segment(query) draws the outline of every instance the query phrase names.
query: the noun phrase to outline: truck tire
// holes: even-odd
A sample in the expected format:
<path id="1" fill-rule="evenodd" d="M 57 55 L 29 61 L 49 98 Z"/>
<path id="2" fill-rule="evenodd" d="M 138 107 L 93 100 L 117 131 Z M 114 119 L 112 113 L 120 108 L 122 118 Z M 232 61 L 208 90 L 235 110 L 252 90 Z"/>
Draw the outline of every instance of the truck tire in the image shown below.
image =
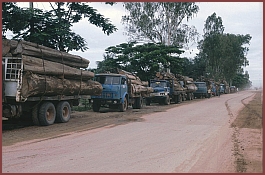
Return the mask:
<path id="1" fill-rule="evenodd" d="M 56 112 L 54 104 L 50 102 L 45 102 L 40 106 L 39 113 L 39 121 L 41 126 L 45 126 L 52 125 L 54 123 L 56 116 Z"/>
<path id="2" fill-rule="evenodd" d="M 56 122 L 65 123 L 69 121 L 70 119 L 71 109 L 70 104 L 66 101 L 62 101 L 58 103 L 56 107 Z"/>
<path id="3" fill-rule="evenodd" d="M 34 125 L 39 126 L 40 124 L 38 117 L 38 105 L 35 105 L 32 109 L 32 120 Z"/>
<path id="4" fill-rule="evenodd" d="M 187 93 L 187 98 L 189 101 L 192 100 L 192 93 Z"/>
<path id="5" fill-rule="evenodd" d="M 149 106 L 150 106 L 151 102 L 151 100 L 147 98 L 146 101 L 146 105 Z"/>
<path id="6" fill-rule="evenodd" d="M 169 98 L 168 94 L 164 100 L 164 104 L 166 105 L 169 105 L 170 103 L 170 96 Z"/>
<path id="7" fill-rule="evenodd" d="M 182 96 L 182 101 L 186 101 L 186 97 L 184 93 Z"/>
<path id="8" fill-rule="evenodd" d="M 178 96 L 174 96 L 174 101 L 176 105 L 178 102 Z"/>
<path id="9" fill-rule="evenodd" d="M 119 111 L 122 112 L 126 111 L 128 106 L 128 103 L 126 98 L 124 98 L 124 102 L 123 103 L 119 105 Z"/>
<path id="10" fill-rule="evenodd" d="M 93 111 L 95 112 L 99 112 L 100 108 L 100 102 L 95 100 L 94 99 L 92 106 Z"/>
<path id="11" fill-rule="evenodd" d="M 178 103 L 181 103 L 182 101 L 182 95 L 180 93 L 178 96 Z"/>
<path id="12" fill-rule="evenodd" d="M 133 109 L 141 109 L 143 106 L 143 98 L 141 96 L 136 98 L 135 97 L 135 101 L 133 105 L 132 104 Z"/>

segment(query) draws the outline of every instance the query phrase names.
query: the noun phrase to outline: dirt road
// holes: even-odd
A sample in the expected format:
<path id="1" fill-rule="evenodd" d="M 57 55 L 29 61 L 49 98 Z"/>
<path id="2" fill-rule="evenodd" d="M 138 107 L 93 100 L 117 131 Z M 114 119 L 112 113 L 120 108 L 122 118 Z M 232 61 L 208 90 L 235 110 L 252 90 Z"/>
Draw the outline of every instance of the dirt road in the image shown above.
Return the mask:
<path id="1" fill-rule="evenodd" d="M 218 97 L 207 99 L 188 101 L 181 104 L 165 106 L 145 106 L 144 109 L 138 110 L 130 109 L 124 113 L 116 112 L 105 110 L 100 113 L 88 112 L 75 112 L 69 123 L 63 124 L 57 124 L 47 127 L 41 127 L 33 126 L 12 130 L 4 130 L 2 134 L 2 157 L 2 172 L 248 172 L 249 168 L 243 163 L 253 159 L 250 154 L 242 153 L 242 145 L 239 122 L 235 119 L 238 115 L 240 110 L 254 98 L 255 93 L 248 91 L 237 94 L 228 94 Z M 249 145 L 244 145 L 245 150 L 253 148 L 245 138 L 244 140 Z M 256 163 L 261 160 L 257 157 L 263 154 L 261 149 L 255 158 Z M 251 172 L 261 171 L 257 168 Z M 257 133 L 257 127 L 253 130 Z M 255 143 L 257 148 L 259 143 Z M 241 167 L 240 160 L 243 162 Z"/>

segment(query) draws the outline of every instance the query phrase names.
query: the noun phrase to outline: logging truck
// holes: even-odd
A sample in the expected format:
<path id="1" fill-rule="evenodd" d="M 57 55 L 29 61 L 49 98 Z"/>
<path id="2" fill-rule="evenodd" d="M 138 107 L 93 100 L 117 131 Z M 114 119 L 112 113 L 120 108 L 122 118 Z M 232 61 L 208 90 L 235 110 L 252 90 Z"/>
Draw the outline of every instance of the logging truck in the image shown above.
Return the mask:
<path id="1" fill-rule="evenodd" d="M 210 98 L 211 96 L 211 89 L 208 89 L 207 84 L 206 82 L 194 82 L 194 83 L 197 87 L 197 89 L 194 93 L 194 97 L 197 98 L 204 98 L 202 97 L 206 98 Z"/>
<path id="2" fill-rule="evenodd" d="M 80 69 L 83 67 L 88 67 L 89 61 L 83 58 L 43 46 L 38 45 L 27 41 L 3 40 L 2 45 L 2 85 L 3 89 L 2 94 L 2 117 L 10 119 L 28 117 L 30 116 L 34 124 L 44 126 L 51 125 L 55 122 L 65 123 L 69 121 L 72 106 L 78 106 L 80 98 L 90 98 L 90 95 L 94 95 L 101 94 L 102 90 L 101 84 L 92 80 L 94 73 Z"/>
<path id="3" fill-rule="evenodd" d="M 146 105 L 150 105 L 152 103 L 158 103 L 161 105 L 168 105 L 173 101 L 176 103 L 180 103 L 184 100 L 186 100 L 186 96 L 187 96 L 186 92 L 182 89 L 176 88 L 176 81 L 172 79 L 163 80 L 159 80 L 151 79 L 149 83 L 149 86 L 153 88 L 153 92 L 149 95 L 151 96 L 146 97 Z"/>
<path id="4" fill-rule="evenodd" d="M 136 76 L 131 73 L 127 72 L 123 70 L 117 69 L 117 72 L 111 73 L 105 73 L 95 74 L 94 80 L 102 84 L 103 90 L 101 95 L 93 96 L 92 94 L 91 98 L 92 104 L 92 108 L 94 112 L 99 112 L 101 107 L 113 109 L 117 109 L 121 112 L 126 111 L 131 104 L 133 109 L 141 109 L 144 103 L 144 99 L 154 90 L 148 87 L 148 83 L 142 81 Z"/>

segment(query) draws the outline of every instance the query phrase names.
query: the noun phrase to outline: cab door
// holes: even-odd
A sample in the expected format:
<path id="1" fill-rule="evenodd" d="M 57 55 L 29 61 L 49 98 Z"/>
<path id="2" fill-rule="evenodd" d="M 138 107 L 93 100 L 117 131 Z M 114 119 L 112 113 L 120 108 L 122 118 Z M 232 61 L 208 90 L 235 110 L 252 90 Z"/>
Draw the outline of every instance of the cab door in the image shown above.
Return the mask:
<path id="1" fill-rule="evenodd" d="M 120 91 L 121 97 L 123 100 L 128 91 L 127 81 L 126 77 L 123 77 L 122 75 L 121 80 L 121 84 Z"/>

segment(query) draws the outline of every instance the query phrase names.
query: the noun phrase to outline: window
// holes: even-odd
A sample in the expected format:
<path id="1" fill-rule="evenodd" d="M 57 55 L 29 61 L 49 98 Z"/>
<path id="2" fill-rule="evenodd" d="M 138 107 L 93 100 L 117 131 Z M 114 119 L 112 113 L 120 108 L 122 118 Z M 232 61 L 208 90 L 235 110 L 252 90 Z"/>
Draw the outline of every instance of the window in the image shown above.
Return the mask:
<path id="1" fill-rule="evenodd" d="M 119 85 L 120 83 L 120 78 L 122 77 L 116 76 L 97 76 L 96 78 L 95 76 L 95 81 L 97 81 L 102 84 L 107 84 L 111 85 L 111 84 L 115 85 Z"/>
<path id="2" fill-rule="evenodd" d="M 18 78 L 19 72 L 22 68 L 22 62 L 21 58 L 9 57 L 11 58 L 5 57 L 3 57 L 3 62 L 1 63 L 5 65 L 5 80 L 17 80 Z"/>

